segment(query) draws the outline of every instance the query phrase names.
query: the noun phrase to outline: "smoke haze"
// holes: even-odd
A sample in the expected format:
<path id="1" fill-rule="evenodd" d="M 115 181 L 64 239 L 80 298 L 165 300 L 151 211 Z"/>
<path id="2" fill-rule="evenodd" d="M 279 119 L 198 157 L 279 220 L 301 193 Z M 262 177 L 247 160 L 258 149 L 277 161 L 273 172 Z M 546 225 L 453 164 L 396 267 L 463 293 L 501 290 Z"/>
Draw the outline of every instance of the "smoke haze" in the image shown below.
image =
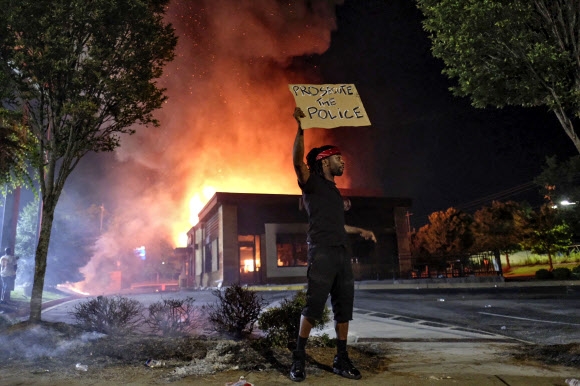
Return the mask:
<path id="1" fill-rule="evenodd" d="M 160 253 L 152 243 L 165 239 L 174 246 L 185 246 L 180 239 L 197 220 L 193 216 L 215 191 L 299 194 L 291 159 L 291 149 L 297 126 L 291 116 L 295 103 L 287 88 L 288 83 L 319 82 L 316 70 L 301 63 L 296 57 L 323 53 L 328 49 L 332 31 L 336 28 L 335 6 L 343 1 L 300 1 L 252 0 L 238 1 L 218 0 L 196 1 L 179 0 L 171 2 L 166 19 L 173 24 L 179 37 L 175 60 L 168 65 L 159 84 L 167 89 L 168 101 L 157 114 L 161 125 L 157 128 L 137 128 L 137 134 L 123 138 L 122 145 L 116 152 L 117 162 L 107 170 L 107 195 L 113 204 L 112 220 L 97 243 L 95 254 L 83 271 L 87 280 L 82 284 L 83 290 L 91 293 L 105 291 L 109 274 L 121 254 L 145 244 L 149 253 Z M 306 148 L 323 144 L 327 133 L 319 129 L 309 131 L 306 136 Z M 348 173 L 338 184 L 348 184 Z"/>

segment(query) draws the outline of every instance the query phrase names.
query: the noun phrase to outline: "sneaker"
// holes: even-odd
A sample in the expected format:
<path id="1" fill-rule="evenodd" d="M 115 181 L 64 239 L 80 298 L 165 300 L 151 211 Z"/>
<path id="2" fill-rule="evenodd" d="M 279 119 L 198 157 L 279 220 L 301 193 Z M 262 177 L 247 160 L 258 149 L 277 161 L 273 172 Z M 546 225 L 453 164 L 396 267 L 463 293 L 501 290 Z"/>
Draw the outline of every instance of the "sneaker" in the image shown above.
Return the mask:
<path id="1" fill-rule="evenodd" d="M 293 352 L 292 356 L 293 362 L 291 367 L 290 376 L 291 380 L 297 382 L 301 382 L 306 378 L 305 369 L 305 352 L 297 350 Z"/>
<path id="2" fill-rule="evenodd" d="M 351 379 L 357 379 L 355 380 L 361 379 L 362 376 L 360 372 L 353 364 L 346 353 L 343 355 L 336 355 L 333 362 L 333 372 L 343 377 Z"/>

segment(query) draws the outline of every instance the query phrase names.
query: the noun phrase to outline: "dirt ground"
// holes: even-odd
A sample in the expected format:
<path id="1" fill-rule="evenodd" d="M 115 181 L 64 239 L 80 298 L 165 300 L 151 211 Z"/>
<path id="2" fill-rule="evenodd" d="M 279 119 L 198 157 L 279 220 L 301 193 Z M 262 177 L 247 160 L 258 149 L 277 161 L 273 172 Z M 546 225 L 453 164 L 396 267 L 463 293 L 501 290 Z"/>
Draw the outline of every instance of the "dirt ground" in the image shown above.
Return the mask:
<path id="1" fill-rule="evenodd" d="M 202 337 L 187 337 L 173 338 L 127 334 L 120 336 L 110 336 L 84 331 L 73 325 L 47 322 L 35 326 L 19 323 L 4 329 L 0 336 L 0 378 L 3 385 L 70 385 L 87 384 L 96 386 L 113 384 L 140 385 L 176 384 L 225 385 L 238 381 L 242 375 L 246 381 L 256 386 L 294 385 L 288 377 L 291 355 L 288 349 L 266 347 L 260 339 L 239 341 Z M 316 347 L 312 343 L 307 350 L 307 378 L 303 385 L 343 385 L 354 384 L 377 385 L 467 384 L 478 385 L 484 376 L 491 382 L 482 384 L 511 384 L 510 377 L 524 378 L 523 384 L 534 385 L 539 383 L 526 382 L 525 378 L 545 380 L 547 385 L 564 385 L 564 378 L 580 378 L 580 344 L 549 346 L 536 346 L 515 344 L 470 342 L 390 342 L 355 343 L 349 349 L 350 357 L 363 374 L 363 381 L 352 381 L 333 375 L 331 365 L 336 349 L 331 347 Z"/>

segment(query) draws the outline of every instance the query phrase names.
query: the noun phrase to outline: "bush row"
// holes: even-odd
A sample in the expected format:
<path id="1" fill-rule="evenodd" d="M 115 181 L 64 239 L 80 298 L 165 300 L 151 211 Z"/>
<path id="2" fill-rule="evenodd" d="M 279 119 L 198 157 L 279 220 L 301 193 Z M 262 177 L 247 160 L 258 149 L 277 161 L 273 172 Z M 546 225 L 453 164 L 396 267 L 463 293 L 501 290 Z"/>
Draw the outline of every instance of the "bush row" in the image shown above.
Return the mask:
<path id="1" fill-rule="evenodd" d="M 559 280 L 567 280 L 580 279 L 580 265 L 578 265 L 572 269 L 572 270 L 566 267 L 562 267 L 556 268 L 551 271 L 544 269 L 540 269 L 535 272 L 535 278 L 539 280 L 548 280 L 552 279 Z"/>
<path id="2" fill-rule="evenodd" d="M 236 284 L 224 289 L 213 290 L 213 294 L 218 298 L 215 303 L 196 308 L 193 298 L 163 300 L 144 307 L 139 301 L 120 296 L 107 297 L 101 296 L 78 303 L 70 313 L 76 324 L 85 329 L 107 334 L 124 334 L 136 331 L 146 325 L 150 332 L 166 336 L 181 336 L 190 334 L 206 320 L 210 323 L 209 328 L 237 339 L 248 337 L 256 325 L 265 335 L 265 339 L 269 345 L 290 348 L 298 334 L 301 312 L 306 302 L 306 293 L 300 290 L 290 299 L 283 299 L 279 306 L 264 310 L 264 299 L 257 293 Z M 316 321 L 315 328 L 320 329 L 330 321 L 330 310 L 326 306 L 322 320 Z M 319 339 L 325 345 L 333 345 L 326 335 Z"/>

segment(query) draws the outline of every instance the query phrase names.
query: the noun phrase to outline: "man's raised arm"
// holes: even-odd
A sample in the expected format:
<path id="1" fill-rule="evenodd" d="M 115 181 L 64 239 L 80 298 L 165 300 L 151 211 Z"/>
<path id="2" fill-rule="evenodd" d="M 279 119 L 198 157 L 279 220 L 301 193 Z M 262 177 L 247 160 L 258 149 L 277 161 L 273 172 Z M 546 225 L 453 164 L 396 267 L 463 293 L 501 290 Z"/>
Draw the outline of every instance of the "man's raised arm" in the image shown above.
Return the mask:
<path id="1" fill-rule="evenodd" d="M 296 107 L 293 115 L 298 124 L 298 127 L 294 143 L 293 150 L 293 161 L 294 167 L 298 180 L 301 184 L 305 184 L 309 178 L 310 174 L 309 170 L 307 166 L 304 162 L 304 133 L 301 124 L 300 118 L 306 117 L 302 111 L 299 107 Z"/>

